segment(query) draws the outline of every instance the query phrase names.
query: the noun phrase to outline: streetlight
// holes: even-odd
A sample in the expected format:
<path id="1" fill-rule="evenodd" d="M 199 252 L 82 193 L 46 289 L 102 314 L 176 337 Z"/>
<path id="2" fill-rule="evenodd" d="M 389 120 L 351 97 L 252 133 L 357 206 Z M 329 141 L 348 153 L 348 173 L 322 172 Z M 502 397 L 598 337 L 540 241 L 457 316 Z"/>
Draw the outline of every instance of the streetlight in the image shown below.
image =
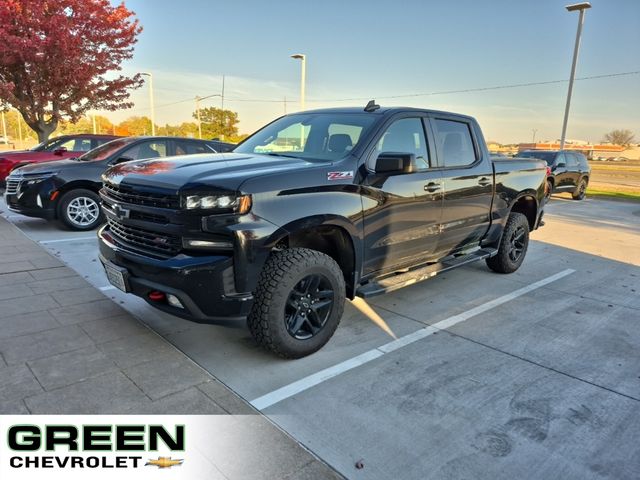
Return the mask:
<path id="1" fill-rule="evenodd" d="M 155 112 L 154 107 L 153 84 L 153 77 L 151 73 L 145 72 L 140 72 L 140 75 L 149 77 L 149 96 L 150 100 L 151 118 L 151 128 L 152 136 L 155 136 Z"/>
<path id="2" fill-rule="evenodd" d="M 201 119 L 200 116 L 200 101 L 213 97 L 223 97 L 223 95 L 218 94 L 214 94 L 204 97 L 195 96 L 196 110 L 196 114 L 198 126 L 198 131 L 199 139 L 202 139 Z M 221 114 L 224 115 L 224 113 Z"/>
<path id="3" fill-rule="evenodd" d="M 565 109 L 560 145 L 560 150 L 564 149 L 571 99 L 576 70 L 581 38 L 582 29 L 584 21 L 585 10 L 591 8 L 591 4 L 587 2 L 580 3 L 569 5 L 565 7 L 568 12 L 579 11 L 579 15 L 577 31 L 574 49 L 572 64 Z"/>
<path id="4" fill-rule="evenodd" d="M 294 54 L 289 57 L 301 60 L 301 75 L 300 98 L 300 109 L 304 111 L 305 105 L 305 93 L 306 71 L 306 54 Z"/>

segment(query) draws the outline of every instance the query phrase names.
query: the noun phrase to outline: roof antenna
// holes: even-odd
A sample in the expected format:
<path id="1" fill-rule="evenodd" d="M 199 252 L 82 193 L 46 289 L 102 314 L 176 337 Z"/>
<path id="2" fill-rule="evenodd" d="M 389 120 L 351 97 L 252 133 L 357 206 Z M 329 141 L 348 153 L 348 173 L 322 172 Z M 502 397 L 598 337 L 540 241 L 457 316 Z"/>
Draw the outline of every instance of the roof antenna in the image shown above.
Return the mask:
<path id="1" fill-rule="evenodd" d="M 380 109 L 380 105 L 377 105 L 373 99 L 369 101 L 364 109 L 365 112 L 373 112 L 379 109 Z"/>

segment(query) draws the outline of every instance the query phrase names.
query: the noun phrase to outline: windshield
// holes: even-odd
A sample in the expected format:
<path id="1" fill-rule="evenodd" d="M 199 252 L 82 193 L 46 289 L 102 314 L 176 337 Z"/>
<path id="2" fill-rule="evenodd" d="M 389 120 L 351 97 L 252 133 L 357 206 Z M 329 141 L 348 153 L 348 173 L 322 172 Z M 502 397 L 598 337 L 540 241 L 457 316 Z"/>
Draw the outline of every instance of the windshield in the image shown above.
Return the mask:
<path id="1" fill-rule="evenodd" d="M 104 144 L 86 153 L 78 158 L 79 161 L 97 161 L 106 159 L 120 149 L 127 145 L 131 143 L 132 139 L 121 139 L 119 140 L 114 140 L 110 142 Z"/>
<path id="2" fill-rule="evenodd" d="M 556 152 L 540 151 L 525 151 L 527 152 L 522 152 L 517 155 L 517 157 L 524 158 L 534 158 L 546 161 L 547 165 L 551 166 L 554 161 L 556 156 Z"/>
<path id="3" fill-rule="evenodd" d="M 69 139 L 66 137 L 61 137 L 57 138 L 51 139 L 41 143 L 31 149 L 31 151 L 52 151 Z"/>
<path id="4" fill-rule="evenodd" d="M 366 131 L 374 123 L 374 117 L 369 114 L 309 113 L 289 115 L 281 118 L 254 134 L 237 147 L 233 152 L 266 154 L 287 156 L 312 160 L 333 161 L 343 158 L 356 146 Z"/>

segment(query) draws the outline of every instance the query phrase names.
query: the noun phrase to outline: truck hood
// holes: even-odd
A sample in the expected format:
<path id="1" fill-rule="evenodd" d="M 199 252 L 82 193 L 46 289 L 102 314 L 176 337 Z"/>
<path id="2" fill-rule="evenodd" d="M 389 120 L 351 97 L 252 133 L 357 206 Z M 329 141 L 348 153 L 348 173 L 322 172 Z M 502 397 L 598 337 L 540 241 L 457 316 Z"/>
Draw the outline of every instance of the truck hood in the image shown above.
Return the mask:
<path id="1" fill-rule="evenodd" d="M 197 188 L 199 186 L 209 186 L 229 190 L 236 190 L 245 180 L 263 175 L 315 167 L 319 164 L 296 158 L 255 154 L 225 153 L 221 154 L 206 154 L 170 157 L 158 159 L 134 161 L 120 164 L 108 169 L 103 176 L 104 180 L 117 185 L 147 186 L 177 192 L 183 189 Z"/>

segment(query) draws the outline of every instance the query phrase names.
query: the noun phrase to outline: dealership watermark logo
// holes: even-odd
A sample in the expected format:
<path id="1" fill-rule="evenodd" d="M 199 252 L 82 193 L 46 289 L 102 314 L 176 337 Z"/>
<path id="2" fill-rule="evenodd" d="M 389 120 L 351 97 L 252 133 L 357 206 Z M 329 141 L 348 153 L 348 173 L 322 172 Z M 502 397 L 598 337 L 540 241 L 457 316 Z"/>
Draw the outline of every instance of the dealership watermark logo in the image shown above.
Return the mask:
<path id="1" fill-rule="evenodd" d="M 182 459 L 173 459 L 170 457 L 159 457 L 155 460 L 150 460 L 144 465 L 149 466 L 155 466 L 161 469 L 170 468 L 174 466 L 181 465 L 184 460 Z"/>
<path id="2" fill-rule="evenodd" d="M 10 468 L 19 470 L 24 469 L 121 469 L 138 468 L 142 466 L 153 466 L 164 469 L 183 464 L 184 459 L 175 459 L 170 456 L 159 456 L 144 463 L 142 453 L 147 457 L 148 452 L 185 452 L 185 425 L 174 425 L 170 430 L 161 425 L 122 425 L 104 424 L 79 426 L 71 425 L 13 425 L 8 429 L 7 438 L 9 449 L 14 452 L 8 459 Z"/>

